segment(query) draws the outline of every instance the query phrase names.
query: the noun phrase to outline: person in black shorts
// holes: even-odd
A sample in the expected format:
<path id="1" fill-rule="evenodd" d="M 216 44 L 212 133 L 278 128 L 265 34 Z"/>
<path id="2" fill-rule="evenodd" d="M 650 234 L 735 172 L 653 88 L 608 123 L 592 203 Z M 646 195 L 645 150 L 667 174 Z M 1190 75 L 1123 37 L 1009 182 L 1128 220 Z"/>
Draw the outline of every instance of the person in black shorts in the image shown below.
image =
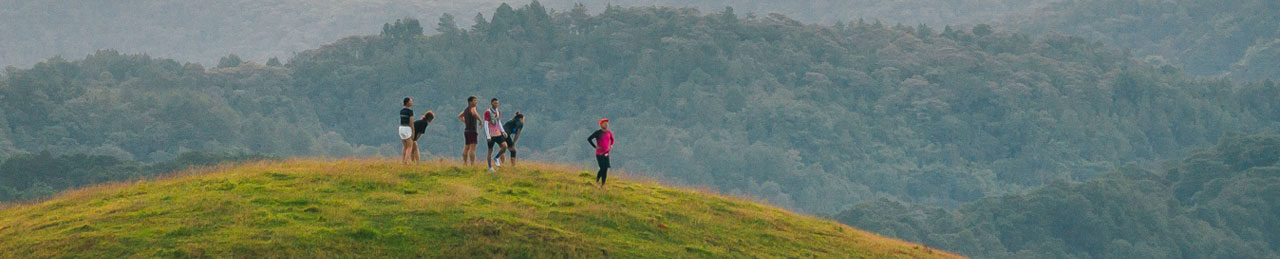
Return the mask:
<path id="1" fill-rule="evenodd" d="M 517 150 L 515 145 L 519 138 L 520 133 L 523 127 L 524 121 L 524 114 L 518 111 L 513 115 L 513 119 L 503 124 L 503 127 L 507 134 L 507 137 L 505 138 L 510 156 L 509 164 L 513 166 L 516 164 Z M 503 158 L 503 153 L 500 152 L 495 158 L 496 159 Z"/>
<path id="2" fill-rule="evenodd" d="M 412 124 L 413 111 L 410 108 L 413 104 L 411 97 L 405 97 L 402 102 L 403 106 L 399 113 L 400 118 L 399 120 L 398 135 L 402 142 L 402 163 L 408 163 L 410 160 L 410 155 L 415 151 L 411 150 L 414 146 L 413 140 L 411 139 L 413 131 Z"/>
<path id="3" fill-rule="evenodd" d="M 474 165 L 476 162 L 475 151 L 478 140 L 478 134 L 477 127 L 480 120 L 480 117 L 476 110 L 477 100 L 478 100 L 476 96 L 471 96 L 467 98 L 468 103 L 468 107 L 459 113 L 458 118 L 460 121 L 464 123 L 464 142 L 463 159 L 464 165 Z"/>
<path id="4" fill-rule="evenodd" d="M 486 110 L 483 114 L 484 121 L 483 124 L 487 141 L 488 151 L 486 157 L 489 167 L 488 171 L 492 172 L 496 172 L 495 167 L 500 167 L 501 165 L 497 159 L 502 153 L 506 151 L 508 147 L 506 139 L 507 134 L 502 127 L 501 117 L 502 113 L 499 109 L 499 99 L 493 98 L 490 103 L 492 108 Z M 501 148 L 495 157 L 494 149 L 495 144 Z"/>
<path id="5" fill-rule="evenodd" d="M 419 162 L 421 157 L 419 150 L 420 149 L 418 143 L 419 138 L 425 133 L 425 129 L 434 118 L 434 111 L 427 111 L 422 117 L 421 119 L 414 121 L 412 125 L 414 133 L 412 137 L 413 144 L 413 148 L 411 158 L 415 162 Z"/>

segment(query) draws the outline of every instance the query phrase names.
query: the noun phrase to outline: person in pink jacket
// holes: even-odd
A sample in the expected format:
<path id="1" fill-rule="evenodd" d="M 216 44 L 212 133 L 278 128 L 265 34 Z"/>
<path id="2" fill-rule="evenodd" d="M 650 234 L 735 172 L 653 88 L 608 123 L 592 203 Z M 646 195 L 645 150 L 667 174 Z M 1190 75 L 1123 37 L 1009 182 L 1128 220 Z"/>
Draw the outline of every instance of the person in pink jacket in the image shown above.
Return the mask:
<path id="1" fill-rule="evenodd" d="M 606 118 L 599 121 L 599 125 L 601 129 L 596 131 L 588 138 L 588 142 L 595 148 L 595 153 L 598 164 L 600 168 L 595 179 L 600 183 L 600 188 L 604 188 L 607 176 L 607 172 L 610 167 L 609 155 L 614 141 L 613 135 L 609 129 L 609 119 Z"/>

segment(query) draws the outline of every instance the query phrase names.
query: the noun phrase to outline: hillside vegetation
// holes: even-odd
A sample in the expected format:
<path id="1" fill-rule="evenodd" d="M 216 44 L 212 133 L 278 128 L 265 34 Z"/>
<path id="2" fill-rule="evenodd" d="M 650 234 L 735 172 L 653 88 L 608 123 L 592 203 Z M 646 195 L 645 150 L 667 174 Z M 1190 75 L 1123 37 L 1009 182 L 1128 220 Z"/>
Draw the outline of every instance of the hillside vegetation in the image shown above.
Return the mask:
<path id="1" fill-rule="evenodd" d="M 594 187 L 592 174 L 551 165 L 527 164 L 496 173 L 439 162 L 423 166 L 371 160 L 289 160 L 212 168 L 160 180 L 103 185 L 74 191 L 40 203 L 11 206 L 0 211 L 0 258 L 51 257 L 381 257 L 413 254 L 431 257 L 789 257 L 957 257 L 941 251 L 886 238 L 835 223 L 739 199 L 660 186 L 654 183 L 613 177 L 607 192 Z"/>
<path id="2" fill-rule="evenodd" d="M 92 2 L 0 0 L 0 67 L 11 66 L 25 67 L 54 56 L 78 58 L 99 49 L 113 49 L 130 53 L 147 53 L 154 56 L 210 64 L 230 53 L 259 62 L 275 57 L 286 59 L 296 52 L 317 47 L 346 36 L 365 33 L 384 22 L 407 17 L 433 22 L 446 13 L 461 17 L 471 17 L 478 13 L 489 13 L 504 2 L 524 6 L 532 1 L 477 0 L 427 1 L 399 0 L 304 0 L 168 1 L 147 0 Z M 772 13 L 781 13 L 808 22 L 831 24 L 864 18 L 868 20 L 879 19 L 913 25 L 923 23 L 934 25 L 988 21 L 1048 0 L 1027 1 L 1023 0 L 870 0 L 848 1 L 809 0 L 797 1 L 731 0 L 625 0 L 603 1 L 544 0 L 540 3 L 554 10 L 569 10 L 578 2 L 595 11 L 604 10 L 606 5 L 691 7 L 706 10 L 718 10 L 729 6 L 762 16 Z M 471 25 L 471 20 L 463 20 L 463 25 Z"/>
<path id="3" fill-rule="evenodd" d="M 1021 191 L 1057 180 L 1085 180 L 1128 162 L 1168 159 L 1214 143 L 1225 132 L 1280 132 L 1280 92 L 1273 82 L 1244 83 L 1195 79 L 1173 69 L 1150 66 L 1105 45 L 1070 37 L 1035 38 L 979 26 L 970 29 L 894 26 L 872 22 L 828 26 L 805 24 L 782 15 L 748 16 L 727 9 L 710 12 L 672 8 L 609 8 L 593 16 L 584 7 L 555 12 L 533 4 L 517 8 L 504 5 L 477 20 L 474 26 L 459 26 L 457 19 L 391 21 L 376 35 L 349 37 L 281 62 L 255 63 L 228 56 L 215 67 L 103 50 L 80 60 L 52 59 L 29 68 L 10 68 L 0 81 L 0 155 L 31 152 L 88 153 L 152 162 L 170 159 L 186 151 L 263 153 L 278 156 L 333 156 L 393 154 L 398 146 L 392 130 L 402 97 L 416 96 L 416 111 L 433 110 L 447 118 L 464 108 L 466 96 L 500 97 L 507 112 L 524 111 L 530 120 L 521 139 L 522 153 L 539 160 L 588 163 L 590 147 L 583 141 L 600 117 L 612 118 L 618 138 L 616 165 L 673 182 L 708 186 L 727 193 L 754 196 L 783 207 L 809 212 L 835 213 L 858 202 L 886 197 L 949 207 L 988 196 Z M 422 143 L 427 154 L 458 154 L 461 124 L 445 118 L 428 128 Z"/>
<path id="4" fill-rule="evenodd" d="M 1242 80 L 1280 79 L 1280 19 L 1280 3 L 1268 0 L 1223 1 L 1093 0 L 806 0 L 784 1 L 752 0 L 628 0 L 598 1 L 544 0 L 539 3 L 562 13 L 580 3 L 597 14 L 609 5 L 633 7 L 664 6 L 719 10 L 730 6 L 740 13 L 764 17 L 776 12 L 803 21 L 832 25 L 860 20 L 930 26 L 991 24 L 1036 35 L 1061 34 L 1079 36 L 1131 50 L 1141 57 L 1152 56 L 1151 61 L 1182 68 L 1196 75 L 1225 75 Z M 273 57 L 284 59 L 349 35 L 364 33 L 386 21 L 407 17 L 433 22 L 446 13 L 468 18 L 480 13 L 489 13 L 504 2 L 519 6 L 532 1 L 475 0 L 459 1 L 364 0 L 354 1 L 265 0 L 259 1 L 135 1 L 88 3 L 53 1 L 0 0 L 0 66 L 27 66 L 54 56 L 77 58 L 102 48 L 210 64 L 230 53 L 262 63 Z M 459 20 L 463 26 L 471 26 L 471 19 Z"/>
<path id="5" fill-rule="evenodd" d="M 44 199 L 65 190 L 113 181 L 125 181 L 157 176 L 192 167 L 205 166 L 237 161 L 272 159 L 260 155 L 238 154 L 216 154 L 196 152 L 185 153 L 171 160 L 148 164 L 107 155 L 88 155 L 84 154 L 54 155 L 48 151 L 34 154 L 18 154 L 4 159 L 0 164 L 0 203 L 14 201 L 24 201 Z"/>
<path id="6" fill-rule="evenodd" d="M 1167 163 L 1158 172 L 1130 165 L 1087 182 L 1057 182 L 1024 194 L 993 197 L 967 204 L 956 210 L 946 210 L 885 200 L 864 204 L 840 214 L 835 218 L 853 226 L 978 257 L 1013 258 L 1270 258 L 1280 256 L 1280 209 L 1280 136 L 1272 135 L 1250 136 L 1234 135 L 1225 138 L 1216 146 Z"/>
<path id="7" fill-rule="evenodd" d="M 1021 18 L 1011 18 L 1008 27 L 1034 34 L 1060 33 L 1095 39 L 1129 50 L 1141 57 L 1154 56 L 1151 60 L 1181 68 L 1194 75 L 1225 75 L 1238 80 L 1280 79 L 1280 1 L 1267 0 L 1200 1 L 1191 0 L 1068 0 L 1055 2 L 1035 11 L 1023 14 Z"/>

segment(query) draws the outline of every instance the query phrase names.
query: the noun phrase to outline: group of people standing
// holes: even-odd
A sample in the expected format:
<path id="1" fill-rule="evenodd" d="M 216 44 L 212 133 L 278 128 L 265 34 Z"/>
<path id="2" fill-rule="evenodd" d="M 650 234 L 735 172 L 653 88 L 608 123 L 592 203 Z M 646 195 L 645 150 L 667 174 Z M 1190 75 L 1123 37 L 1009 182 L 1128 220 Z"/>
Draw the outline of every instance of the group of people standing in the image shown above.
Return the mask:
<path id="1" fill-rule="evenodd" d="M 458 120 L 464 123 L 464 140 L 463 159 L 464 165 L 472 165 L 476 164 L 475 152 L 481 127 L 485 135 L 488 149 L 486 159 L 489 172 L 496 172 L 495 166 L 501 168 L 505 153 L 510 152 L 510 165 L 516 165 L 517 150 L 515 146 L 524 123 L 524 114 L 517 112 L 510 121 L 502 122 L 502 113 L 499 107 L 500 103 L 498 99 L 494 98 L 490 100 L 490 108 L 485 110 L 483 117 L 476 111 L 478 101 L 477 97 L 471 96 L 467 98 L 468 106 L 457 115 Z M 494 153 L 495 144 L 500 148 L 496 156 Z"/>
<path id="2" fill-rule="evenodd" d="M 475 155 L 480 133 L 484 133 L 488 149 L 486 157 L 489 172 L 496 172 L 495 167 L 502 167 L 504 161 L 509 161 L 508 165 L 515 166 L 517 150 L 516 145 L 523 127 L 525 115 L 517 111 L 510 121 L 502 122 L 503 114 L 499 107 L 500 103 L 498 98 L 491 98 L 490 108 L 485 110 L 482 115 L 477 110 L 478 98 L 470 95 L 467 99 L 468 106 L 457 115 L 458 120 L 464 124 L 464 146 L 462 156 L 464 166 L 477 164 Z M 414 120 L 412 97 L 404 97 L 400 114 L 399 136 L 402 142 L 402 163 L 421 161 L 417 141 L 435 117 L 434 111 L 426 111 L 419 120 Z M 609 166 L 609 156 L 613 142 L 612 134 L 608 127 L 609 119 L 600 119 L 599 124 L 600 128 L 589 137 L 588 141 L 594 149 L 600 169 L 597 173 L 596 180 L 603 189 Z M 510 160 L 506 159 L 506 153 L 510 153 Z M 500 149 L 494 154 L 495 145 Z"/>

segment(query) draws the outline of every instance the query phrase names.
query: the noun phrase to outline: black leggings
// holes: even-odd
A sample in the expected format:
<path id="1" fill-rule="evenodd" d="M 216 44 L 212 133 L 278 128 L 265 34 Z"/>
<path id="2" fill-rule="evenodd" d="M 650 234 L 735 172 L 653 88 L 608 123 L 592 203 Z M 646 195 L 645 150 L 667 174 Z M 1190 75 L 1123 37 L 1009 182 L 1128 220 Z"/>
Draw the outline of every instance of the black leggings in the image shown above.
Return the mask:
<path id="1" fill-rule="evenodd" d="M 607 176 L 607 172 L 610 167 L 609 160 L 609 156 L 597 155 L 596 158 L 600 168 L 597 174 L 596 179 L 601 185 L 605 184 Z"/>

